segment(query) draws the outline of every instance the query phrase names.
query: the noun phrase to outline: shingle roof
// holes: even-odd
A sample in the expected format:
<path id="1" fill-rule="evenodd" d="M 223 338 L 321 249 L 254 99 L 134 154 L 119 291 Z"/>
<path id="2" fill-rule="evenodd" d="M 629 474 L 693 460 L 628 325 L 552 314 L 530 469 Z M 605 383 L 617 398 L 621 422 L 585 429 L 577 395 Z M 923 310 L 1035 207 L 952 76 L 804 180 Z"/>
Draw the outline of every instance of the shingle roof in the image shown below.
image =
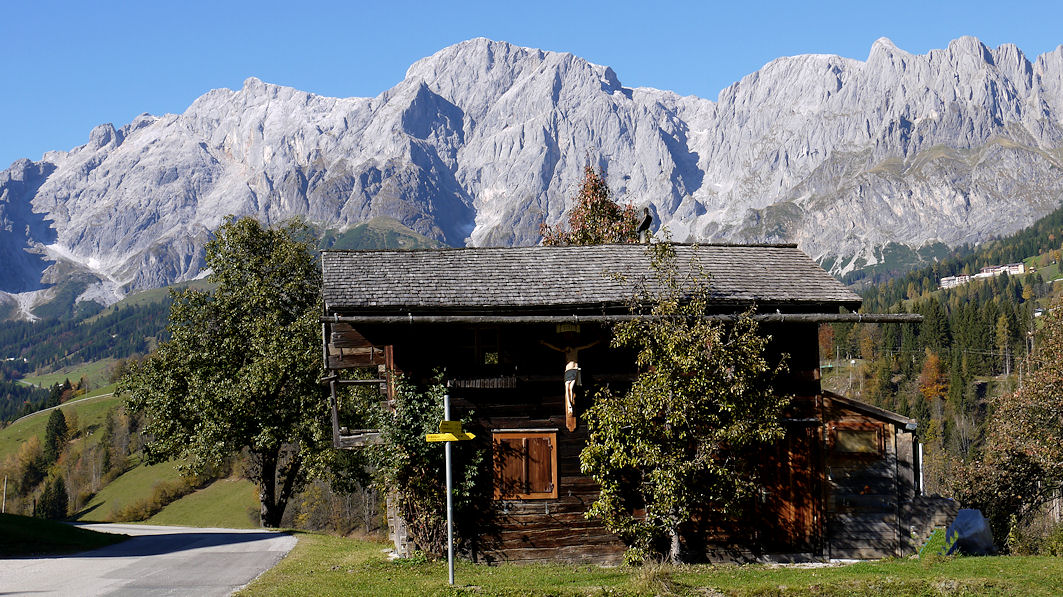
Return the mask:
<path id="1" fill-rule="evenodd" d="M 600 245 L 594 246 L 482 248 L 406 251 L 323 251 L 324 302 L 328 313 L 399 313 L 403 314 L 582 311 L 624 306 L 640 284 L 653 285 L 648 249 L 641 245 Z M 699 267 L 707 274 L 714 304 L 721 309 L 739 309 L 755 303 L 760 307 L 798 312 L 817 312 L 858 307 L 861 299 L 793 245 L 676 245 L 679 269 L 688 272 Z M 619 281 L 614 274 L 620 274 L 627 279 Z"/>

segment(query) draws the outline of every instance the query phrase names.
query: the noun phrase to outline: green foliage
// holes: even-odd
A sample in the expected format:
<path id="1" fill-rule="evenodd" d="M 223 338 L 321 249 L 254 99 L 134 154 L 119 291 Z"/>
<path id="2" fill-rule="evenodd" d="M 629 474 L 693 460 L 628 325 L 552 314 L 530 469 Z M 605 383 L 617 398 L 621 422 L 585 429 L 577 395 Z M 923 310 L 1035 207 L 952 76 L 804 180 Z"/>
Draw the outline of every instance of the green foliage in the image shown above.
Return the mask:
<path id="1" fill-rule="evenodd" d="M 925 444 L 925 479 L 927 492 L 953 495 L 965 473 L 957 472 L 990 448 L 985 435 L 994 427 L 992 405 L 995 396 L 1014 390 L 1032 366 L 1026 360 L 1030 338 L 1040 320 L 1034 317 L 1035 308 L 1053 293 L 1052 284 L 1045 284 L 1039 272 L 1020 276 L 1003 275 L 974 281 L 952 289 L 933 290 L 934 282 L 907 282 L 914 298 L 891 304 L 882 304 L 883 299 L 905 295 L 895 279 L 865 292 L 865 312 L 911 312 L 923 315 L 923 322 L 917 325 L 834 324 L 820 355 L 826 358 L 842 357 L 824 375 L 824 387 L 917 419 L 919 440 Z"/>
<path id="2" fill-rule="evenodd" d="M 617 397 L 606 388 L 598 393 L 587 415 L 589 438 L 581 457 L 582 467 L 602 488 L 587 515 L 601 518 L 610 529 L 637 549 L 667 553 L 674 562 L 680 557 L 680 541 L 691 520 L 711 508 L 724 513 L 734 511 L 757 487 L 752 465 L 742 456 L 783 434 L 779 415 L 789 400 L 774 393 L 772 379 L 782 366 L 769 364 L 764 354 L 769 338 L 760 334 L 750 311 L 741 315 L 730 326 L 704 319 L 710 290 L 705 280 L 681 278 L 673 246 L 660 242 L 649 247 L 660 292 L 643 291 L 633 302 L 633 311 L 644 316 L 615 326 L 613 346 L 636 349 L 640 374 L 626 394 Z"/>
<path id="3" fill-rule="evenodd" d="M 45 460 L 49 463 L 54 463 L 66 442 L 68 432 L 66 418 L 61 409 L 55 408 L 49 416 L 45 431 L 45 437 L 43 449 Z"/>
<path id="4" fill-rule="evenodd" d="M 394 412 L 384 417 L 381 428 L 383 443 L 372 448 L 371 457 L 381 477 L 382 485 L 392 489 L 401 515 L 406 522 L 410 538 L 418 549 L 437 557 L 446 551 L 446 508 L 444 443 L 428 443 L 424 437 L 429 433 L 437 433 L 443 412 L 443 397 L 446 391 L 442 384 L 436 383 L 422 390 L 401 377 L 397 382 Z M 458 442 L 452 449 L 456 544 L 462 549 L 476 551 L 474 543 L 486 531 L 489 523 L 490 491 L 491 483 L 486 433 L 473 427 L 472 418 L 466 417 L 462 427 L 478 436 L 475 440 Z"/>
<path id="5" fill-rule="evenodd" d="M 121 381 L 118 389 L 134 412 L 146 413 L 146 433 L 151 439 L 144 451 L 150 462 L 178 458 L 189 471 L 220 463 L 236 452 L 247 449 L 253 464 L 250 474 L 261 490 L 263 525 L 270 527 L 279 525 L 287 501 L 331 442 L 326 399 L 316 380 L 319 369 L 319 305 L 320 275 L 309 227 L 295 222 L 276 229 L 263 228 L 255 219 L 230 217 L 206 246 L 206 258 L 214 291 L 190 289 L 174 293 L 168 329 L 172 337 Z"/>
<path id="6" fill-rule="evenodd" d="M 7 420 L 13 420 L 30 413 L 42 409 L 50 394 L 47 390 L 27 385 L 19 381 L 5 379 L 4 375 L 0 372 L 0 422 Z"/>
<path id="7" fill-rule="evenodd" d="M 1020 523 L 1018 517 L 1013 515 L 1010 520 L 1010 527 L 1006 542 L 1007 551 L 1012 555 L 1026 556 L 1037 555 L 1058 557 L 1063 556 L 1063 523 L 1056 522 L 1054 516 L 1050 515 L 1039 517 L 1030 517 L 1026 522 Z"/>
<path id="8" fill-rule="evenodd" d="M 1056 525 L 1044 538 L 1040 547 L 1039 554 L 1057 557 L 1063 557 L 1063 523 Z"/>
<path id="9" fill-rule="evenodd" d="M 988 436 L 982 457 L 965 468 L 954 489 L 964 502 L 982 509 L 991 522 L 995 536 L 1002 537 L 1011 532 L 1016 522 L 1023 523 L 1063 489 L 1063 395 L 1059 392 L 1063 385 L 1063 301 L 1057 301 L 1044 320 L 1044 324 L 1038 335 L 1031 368 L 1019 390 L 1001 395 L 993 401 L 994 424 Z"/>
<path id="10" fill-rule="evenodd" d="M 39 518 L 52 519 L 65 519 L 67 516 L 69 499 L 67 493 L 65 483 L 61 475 L 57 475 L 46 483 L 45 487 L 37 501 L 34 511 L 34 516 Z"/>
<path id="11" fill-rule="evenodd" d="M 637 231 L 639 220 L 634 207 L 630 205 L 620 206 L 612 200 L 612 193 L 601 174 L 586 166 L 584 170 L 584 178 L 577 195 L 573 200 L 575 204 L 569 216 L 567 229 L 560 226 L 551 227 L 543 223 L 540 228 L 544 245 L 589 245 L 613 243 L 634 243 L 639 241 Z"/>

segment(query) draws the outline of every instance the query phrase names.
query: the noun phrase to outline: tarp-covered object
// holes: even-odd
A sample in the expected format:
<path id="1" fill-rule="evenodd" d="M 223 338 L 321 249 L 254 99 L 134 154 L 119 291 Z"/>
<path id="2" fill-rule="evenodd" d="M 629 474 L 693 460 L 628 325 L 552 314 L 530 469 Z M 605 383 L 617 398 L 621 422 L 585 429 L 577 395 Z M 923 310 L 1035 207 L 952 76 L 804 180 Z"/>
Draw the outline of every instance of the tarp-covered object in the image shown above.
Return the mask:
<path id="1" fill-rule="evenodd" d="M 946 545 L 950 545 L 946 555 L 952 555 L 958 552 L 967 555 L 991 555 L 997 553 L 989 523 L 978 509 L 961 509 L 953 522 L 946 531 Z"/>

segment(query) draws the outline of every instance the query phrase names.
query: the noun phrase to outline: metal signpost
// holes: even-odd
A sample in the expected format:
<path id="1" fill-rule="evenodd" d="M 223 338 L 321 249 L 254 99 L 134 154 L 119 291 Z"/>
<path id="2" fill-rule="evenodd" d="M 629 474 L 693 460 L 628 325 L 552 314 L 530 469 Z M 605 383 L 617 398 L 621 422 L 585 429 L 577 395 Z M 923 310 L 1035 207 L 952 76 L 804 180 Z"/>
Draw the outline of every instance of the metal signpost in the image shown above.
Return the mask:
<path id="1" fill-rule="evenodd" d="M 426 441 L 431 442 L 445 442 L 445 463 L 447 523 L 448 559 L 448 577 L 450 586 L 454 584 L 453 516 L 452 491 L 452 477 L 451 442 L 471 440 L 475 438 L 474 434 L 463 432 L 460 421 L 450 421 L 450 399 L 449 394 L 444 394 L 444 420 L 440 422 L 439 433 L 431 434 L 426 434 Z"/>

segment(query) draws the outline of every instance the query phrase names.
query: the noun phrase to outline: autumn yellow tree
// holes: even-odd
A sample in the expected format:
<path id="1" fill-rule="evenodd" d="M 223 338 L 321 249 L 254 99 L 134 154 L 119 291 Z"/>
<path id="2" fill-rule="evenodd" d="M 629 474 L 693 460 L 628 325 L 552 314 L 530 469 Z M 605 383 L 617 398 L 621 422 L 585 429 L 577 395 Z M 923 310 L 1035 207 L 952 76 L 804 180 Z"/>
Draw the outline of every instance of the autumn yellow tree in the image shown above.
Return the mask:
<path id="1" fill-rule="evenodd" d="M 920 374 L 918 382 L 919 391 L 928 402 L 937 399 L 944 399 L 948 392 L 948 386 L 945 377 L 940 358 L 937 354 L 928 348 L 926 354 L 923 367 Z"/>

